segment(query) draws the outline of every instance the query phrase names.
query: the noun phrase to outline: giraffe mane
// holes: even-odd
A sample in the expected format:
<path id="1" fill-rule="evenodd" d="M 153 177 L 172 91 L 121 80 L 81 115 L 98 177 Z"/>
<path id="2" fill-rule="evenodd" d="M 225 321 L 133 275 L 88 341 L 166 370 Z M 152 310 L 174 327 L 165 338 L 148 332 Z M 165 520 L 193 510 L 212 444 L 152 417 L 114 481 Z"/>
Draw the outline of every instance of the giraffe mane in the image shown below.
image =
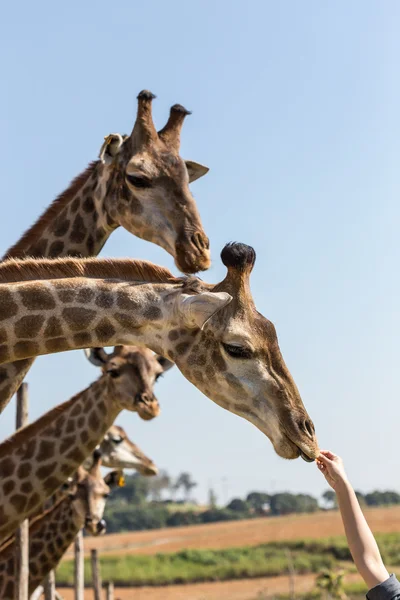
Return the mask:
<path id="1" fill-rule="evenodd" d="M 20 282 L 32 280 L 39 280 L 60 279 L 82 277 L 89 278 L 152 282 L 157 283 L 182 283 L 182 278 L 175 278 L 168 269 L 143 260 L 121 259 L 107 259 L 89 258 L 83 259 L 66 257 L 55 259 L 35 259 L 31 258 L 17 259 L 12 258 L 0 263 L 0 284 Z"/>
<path id="2" fill-rule="evenodd" d="M 23 257 L 26 250 L 34 241 L 40 237 L 47 227 L 61 211 L 76 195 L 93 173 L 100 161 L 97 160 L 90 163 L 84 171 L 74 178 L 68 187 L 55 198 L 51 204 L 37 220 L 23 235 L 16 244 L 11 247 L 6 253 L 3 258 L 4 260 L 10 257 Z"/>

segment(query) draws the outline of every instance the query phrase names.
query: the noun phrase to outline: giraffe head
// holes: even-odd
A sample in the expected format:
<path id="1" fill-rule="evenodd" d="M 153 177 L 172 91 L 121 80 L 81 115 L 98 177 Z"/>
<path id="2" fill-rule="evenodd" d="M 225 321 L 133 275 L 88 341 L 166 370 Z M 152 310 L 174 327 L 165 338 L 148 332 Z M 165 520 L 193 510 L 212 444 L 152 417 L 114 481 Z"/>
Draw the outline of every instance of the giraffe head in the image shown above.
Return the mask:
<path id="1" fill-rule="evenodd" d="M 174 363 L 163 357 L 155 354 L 150 349 L 131 346 L 116 346 L 112 353 L 108 354 L 103 348 L 96 348 L 84 351 L 90 363 L 101 368 L 103 375 L 112 387 L 122 406 L 127 409 L 137 411 L 140 417 L 145 420 L 149 420 L 159 415 L 160 411 L 159 403 L 153 392 L 154 384 Z M 150 469 L 155 469 L 154 465 L 148 465 Z"/>
<path id="2" fill-rule="evenodd" d="M 210 265 L 209 241 L 203 229 L 195 201 L 189 189 L 189 183 L 208 173 L 208 168 L 192 161 L 182 159 L 179 154 L 180 134 L 184 119 L 190 113 L 180 105 L 175 105 L 171 108 L 169 121 L 158 133 L 152 120 L 152 100 L 156 97 L 148 91 L 142 91 L 138 97 L 138 113 L 132 132 L 128 137 L 115 134 L 107 136 L 100 152 L 100 157 L 110 174 L 105 203 L 105 209 L 114 225 L 120 225 L 136 236 L 160 245 L 175 258 L 176 265 L 183 273 L 193 273 L 207 269 Z"/>
<path id="3" fill-rule="evenodd" d="M 281 354 L 274 325 L 256 310 L 250 289 L 249 278 L 255 262 L 255 251 L 249 246 L 236 243 L 226 245 L 221 254 L 222 261 L 227 268 L 226 277 L 219 285 L 211 286 L 193 278 L 186 281 L 179 296 L 175 297 L 173 311 L 179 315 L 176 328 L 169 331 L 170 349 L 168 356 L 173 359 L 184 375 L 206 395 L 222 407 L 250 421 L 269 437 L 278 455 L 291 460 L 300 456 L 305 460 L 312 461 L 318 456 L 318 447 L 313 424 L 306 411 L 298 390 Z"/>
<path id="4" fill-rule="evenodd" d="M 114 424 L 106 433 L 102 441 L 98 447 L 102 456 L 102 466 L 114 469 L 133 469 L 138 471 L 141 475 L 152 476 L 158 474 L 158 469 L 154 462 L 144 454 L 138 446 L 131 441 L 123 428 Z M 92 464 L 92 456 L 83 465 L 87 470 Z"/>
<path id="5" fill-rule="evenodd" d="M 103 517 L 106 501 L 110 494 L 111 489 L 123 484 L 122 471 L 113 471 L 108 473 L 104 479 L 101 472 L 101 452 L 95 450 L 93 464 L 88 472 L 83 467 L 79 467 L 75 475 L 73 484 L 70 488 L 70 495 L 73 501 L 75 509 L 84 525 L 86 532 L 92 535 L 97 535 L 105 533 L 106 529 L 106 524 Z"/>

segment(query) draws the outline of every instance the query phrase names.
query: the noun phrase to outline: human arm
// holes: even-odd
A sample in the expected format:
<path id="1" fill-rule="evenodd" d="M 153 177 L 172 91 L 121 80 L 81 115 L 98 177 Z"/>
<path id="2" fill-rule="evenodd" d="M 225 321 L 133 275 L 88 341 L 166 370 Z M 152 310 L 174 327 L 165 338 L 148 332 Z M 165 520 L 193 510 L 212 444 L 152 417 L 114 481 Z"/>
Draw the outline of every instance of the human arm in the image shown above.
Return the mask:
<path id="1" fill-rule="evenodd" d="M 369 588 L 375 587 L 388 579 L 390 575 L 383 563 L 378 546 L 359 505 L 358 500 L 345 472 L 342 460 L 331 452 L 321 451 L 317 464 L 329 484 L 335 490 L 350 551 L 357 569 Z"/>

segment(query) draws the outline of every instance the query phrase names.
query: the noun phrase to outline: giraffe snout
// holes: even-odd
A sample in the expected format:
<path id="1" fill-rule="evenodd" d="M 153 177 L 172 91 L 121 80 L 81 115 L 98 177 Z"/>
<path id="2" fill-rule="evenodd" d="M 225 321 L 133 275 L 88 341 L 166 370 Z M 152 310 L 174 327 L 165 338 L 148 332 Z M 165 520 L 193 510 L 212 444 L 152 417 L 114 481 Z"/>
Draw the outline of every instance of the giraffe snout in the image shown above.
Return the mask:
<path id="1" fill-rule="evenodd" d="M 184 273 L 191 274 L 208 269 L 211 263 L 209 245 L 209 240 L 203 231 L 198 230 L 194 232 L 183 232 L 178 238 L 175 245 L 175 261 L 178 268 Z"/>

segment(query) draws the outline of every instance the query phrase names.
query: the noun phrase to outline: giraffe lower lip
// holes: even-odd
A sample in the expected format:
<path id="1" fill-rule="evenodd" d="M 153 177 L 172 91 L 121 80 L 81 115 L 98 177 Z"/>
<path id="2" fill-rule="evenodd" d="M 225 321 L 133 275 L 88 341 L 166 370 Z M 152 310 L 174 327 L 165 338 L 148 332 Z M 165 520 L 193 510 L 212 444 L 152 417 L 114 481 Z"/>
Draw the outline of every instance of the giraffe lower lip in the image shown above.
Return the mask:
<path id="1" fill-rule="evenodd" d="M 300 449 L 299 448 L 301 458 L 306 462 L 310 463 L 314 462 L 315 459 L 312 458 L 307 455 Z"/>

